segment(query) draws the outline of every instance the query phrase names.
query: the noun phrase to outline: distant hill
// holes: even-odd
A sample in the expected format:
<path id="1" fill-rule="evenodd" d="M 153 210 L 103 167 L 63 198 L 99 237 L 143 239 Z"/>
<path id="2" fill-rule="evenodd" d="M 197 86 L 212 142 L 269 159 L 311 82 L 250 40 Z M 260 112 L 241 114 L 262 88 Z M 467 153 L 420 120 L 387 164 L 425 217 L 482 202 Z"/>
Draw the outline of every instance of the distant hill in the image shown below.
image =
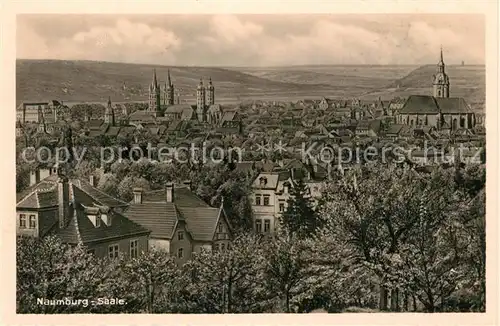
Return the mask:
<path id="1" fill-rule="evenodd" d="M 464 97 L 470 103 L 484 103 L 486 87 L 485 78 L 485 66 L 475 65 L 467 66 L 451 65 L 446 67 L 446 72 L 450 79 L 450 97 Z M 405 76 L 396 80 L 385 87 L 380 88 L 380 89 L 364 96 L 376 96 L 380 93 L 385 95 L 390 94 L 394 96 L 407 96 L 411 94 L 432 94 L 432 86 L 433 76 L 436 72 L 436 65 L 425 65 L 414 70 Z"/>
<path id="2" fill-rule="evenodd" d="M 175 67 L 153 65 L 84 61 L 32 60 L 17 60 L 16 79 L 17 102 L 56 99 L 68 102 L 105 102 L 110 95 L 113 102 L 134 101 L 148 101 L 148 88 L 152 80 L 152 72 L 155 67 L 159 83 L 165 83 L 168 68 L 171 72 L 172 80 L 183 101 L 194 104 L 196 91 L 201 76 L 206 82 L 210 76 L 216 88 L 216 101 L 220 103 L 232 103 L 250 99 L 271 100 L 293 100 L 324 97 L 343 98 L 361 97 L 366 99 L 380 97 L 387 99 L 397 96 L 406 96 L 412 94 L 431 94 L 432 75 L 436 72 L 434 65 L 420 67 L 410 66 L 309 66 L 258 68 Z M 485 66 L 448 66 L 447 70 L 451 81 L 451 96 L 463 96 L 469 102 L 483 102 L 485 95 Z"/>
<path id="3" fill-rule="evenodd" d="M 418 66 L 393 66 L 387 65 L 383 66 L 373 65 L 333 65 L 313 66 L 268 67 L 262 68 L 251 67 L 247 68 L 238 68 L 238 70 L 252 75 L 276 81 L 308 84 L 321 83 L 329 84 L 332 88 L 345 87 L 354 88 L 365 90 L 383 87 L 397 79 L 405 76 Z"/>
<path id="4" fill-rule="evenodd" d="M 322 93 L 332 88 L 328 85 L 317 83 L 306 85 L 300 83 L 280 82 L 254 76 L 241 72 L 222 68 L 200 67 L 169 67 L 165 66 L 85 61 L 31 60 L 17 60 L 16 79 L 17 101 L 23 101 L 45 99 L 58 99 L 68 101 L 104 101 L 110 96 L 115 101 L 128 101 L 147 100 L 148 94 L 148 88 L 152 80 L 153 69 L 156 68 L 158 81 L 164 84 L 167 74 L 167 69 L 170 69 L 173 83 L 180 92 L 181 98 L 190 100 L 195 98 L 196 88 L 202 76 L 207 84 L 209 76 L 213 80 L 218 98 L 235 98 L 252 96 L 280 94 L 297 94 Z"/>

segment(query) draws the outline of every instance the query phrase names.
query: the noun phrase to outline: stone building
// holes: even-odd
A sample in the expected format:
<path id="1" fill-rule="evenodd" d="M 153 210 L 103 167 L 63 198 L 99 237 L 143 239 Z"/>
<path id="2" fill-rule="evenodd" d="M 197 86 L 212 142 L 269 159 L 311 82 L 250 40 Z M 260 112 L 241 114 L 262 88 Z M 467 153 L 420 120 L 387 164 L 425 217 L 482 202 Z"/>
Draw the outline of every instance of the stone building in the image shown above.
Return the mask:
<path id="1" fill-rule="evenodd" d="M 167 251 L 176 258 L 179 263 L 184 263 L 191 258 L 193 253 L 199 253 L 202 249 L 209 250 L 224 250 L 229 247 L 233 236 L 231 227 L 222 202 L 219 208 L 211 207 L 202 200 L 191 191 L 191 184 L 188 180 L 182 185 L 176 186 L 172 183 L 167 183 L 164 189 L 149 191 L 134 187 L 134 198 L 122 214 L 136 223 L 151 231 L 149 242 L 149 247 Z"/>
<path id="2" fill-rule="evenodd" d="M 161 93 L 160 88 L 157 81 L 156 70 L 157 69 L 154 69 L 153 74 L 153 79 L 151 84 L 149 87 L 149 100 L 148 107 L 147 111 L 151 113 L 155 116 L 159 116 L 161 110 L 160 109 L 160 95 Z"/>
<path id="3" fill-rule="evenodd" d="M 440 60 L 437 66 L 437 74 L 433 76 L 433 93 L 434 97 L 445 98 L 449 98 L 450 86 L 449 78 L 445 71 L 445 64 L 444 64 L 442 48 L 441 47 L 440 56 Z"/>
<path id="4" fill-rule="evenodd" d="M 16 213 L 16 230 L 18 235 L 38 237 L 45 237 L 49 235 L 56 235 L 65 243 L 72 245 L 83 244 L 89 252 L 101 258 L 116 258 L 120 254 L 130 257 L 137 257 L 140 252 L 148 251 L 148 241 L 151 231 L 130 220 L 122 214 L 124 209 L 128 204 L 104 193 L 94 187 L 92 176 L 89 181 L 69 178 L 58 170 L 54 172 L 53 168 L 33 171 L 30 177 L 31 186 L 23 192 L 17 194 Z"/>
<path id="5" fill-rule="evenodd" d="M 441 49 L 440 60 L 437 66 L 437 73 L 434 77 L 433 82 L 433 96 L 423 95 L 410 95 L 396 116 L 396 123 L 414 126 L 425 126 L 434 127 L 439 130 L 449 130 L 453 131 L 461 128 L 470 129 L 474 128 L 476 121 L 475 113 L 473 111 L 464 99 L 460 97 L 450 97 L 450 82 L 445 70 L 445 65 L 443 59 L 443 54 Z"/>

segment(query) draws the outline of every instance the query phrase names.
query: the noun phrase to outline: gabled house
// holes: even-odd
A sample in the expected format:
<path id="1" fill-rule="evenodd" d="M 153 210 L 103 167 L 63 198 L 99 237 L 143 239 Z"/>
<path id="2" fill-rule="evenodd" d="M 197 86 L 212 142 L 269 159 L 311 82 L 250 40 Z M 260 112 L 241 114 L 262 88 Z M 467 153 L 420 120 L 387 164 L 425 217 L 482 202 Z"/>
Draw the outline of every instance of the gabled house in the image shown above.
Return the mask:
<path id="1" fill-rule="evenodd" d="M 400 137 L 400 134 L 401 130 L 406 126 L 402 124 L 393 124 L 389 126 L 385 133 L 385 136 L 389 138 L 394 140 Z"/>
<path id="2" fill-rule="evenodd" d="M 398 114 L 401 109 L 402 109 L 405 103 L 405 99 L 403 98 L 393 98 L 395 99 L 391 100 L 387 109 L 387 114 L 390 116 L 394 116 Z"/>
<path id="3" fill-rule="evenodd" d="M 381 124 L 380 120 L 362 120 L 357 124 L 355 133 L 358 137 L 359 136 L 378 137 L 377 136 L 380 130 Z"/>
<path id="4" fill-rule="evenodd" d="M 233 236 L 231 227 L 222 203 L 219 208 L 211 207 L 193 193 L 190 188 L 190 184 L 175 187 L 173 183 L 168 183 L 164 189 L 152 191 L 144 191 L 139 188 L 134 188 L 134 198 L 123 213 L 126 217 L 150 231 L 149 246 L 164 250 L 175 256 L 180 265 L 189 260 L 194 252 L 199 252 L 203 249 L 210 250 L 223 250 L 228 247 Z"/>
<path id="5" fill-rule="evenodd" d="M 318 105 L 319 109 L 326 111 L 327 110 L 335 107 L 335 104 L 333 100 L 328 98 L 323 97 L 319 103 Z"/>
<path id="6" fill-rule="evenodd" d="M 237 111 L 226 111 L 219 120 L 220 132 L 230 134 L 241 133 L 242 131 L 242 122 L 240 116 Z"/>
<path id="7" fill-rule="evenodd" d="M 148 250 L 148 239 L 150 231 L 122 215 L 123 210 L 128 204 L 100 191 L 89 182 L 79 179 L 70 179 L 59 171 L 48 176 L 17 195 L 16 212 L 16 230 L 18 235 L 41 237 L 49 235 L 56 235 L 65 243 L 72 245 L 83 244 L 90 252 L 101 258 L 116 258 L 120 254 L 130 257 L 136 257 L 141 252 Z M 41 172 L 34 172 L 39 176 Z"/>

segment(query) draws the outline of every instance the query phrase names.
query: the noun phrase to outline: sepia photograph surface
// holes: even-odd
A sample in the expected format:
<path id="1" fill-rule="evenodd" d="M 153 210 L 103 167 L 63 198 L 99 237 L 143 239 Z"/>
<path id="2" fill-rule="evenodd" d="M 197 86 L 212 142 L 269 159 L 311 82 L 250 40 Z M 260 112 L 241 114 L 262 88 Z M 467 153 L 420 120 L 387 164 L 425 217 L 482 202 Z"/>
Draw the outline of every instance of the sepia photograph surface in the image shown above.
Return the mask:
<path id="1" fill-rule="evenodd" d="M 15 314 L 291 314 L 415 313 L 425 315 L 448 313 L 486 313 L 487 283 L 486 175 L 486 156 L 486 102 L 487 68 L 486 15 L 471 13 L 433 13 L 237 14 L 26 13 L 15 16 L 15 98 Z"/>

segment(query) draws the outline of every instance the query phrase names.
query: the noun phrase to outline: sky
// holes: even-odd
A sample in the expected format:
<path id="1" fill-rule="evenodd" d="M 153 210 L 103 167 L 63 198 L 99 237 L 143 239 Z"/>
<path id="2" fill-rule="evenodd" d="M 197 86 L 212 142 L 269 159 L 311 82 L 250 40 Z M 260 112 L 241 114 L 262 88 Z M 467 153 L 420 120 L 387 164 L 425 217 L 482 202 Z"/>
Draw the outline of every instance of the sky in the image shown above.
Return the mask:
<path id="1" fill-rule="evenodd" d="M 458 64 L 464 61 L 468 64 L 485 64 L 485 21 L 482 15 L 470 14 L 415 14 L 411 15 L 393 14 L 279 15 L 73 15 L 23 14 L 17 16 L 16 46 L 18 59 L 42 59 L 87 60 L 184 66 L 239 66 L 250 67 L 329 64 L 418 65 L 437 63 L 442 45 L 446 64 Z"/>

